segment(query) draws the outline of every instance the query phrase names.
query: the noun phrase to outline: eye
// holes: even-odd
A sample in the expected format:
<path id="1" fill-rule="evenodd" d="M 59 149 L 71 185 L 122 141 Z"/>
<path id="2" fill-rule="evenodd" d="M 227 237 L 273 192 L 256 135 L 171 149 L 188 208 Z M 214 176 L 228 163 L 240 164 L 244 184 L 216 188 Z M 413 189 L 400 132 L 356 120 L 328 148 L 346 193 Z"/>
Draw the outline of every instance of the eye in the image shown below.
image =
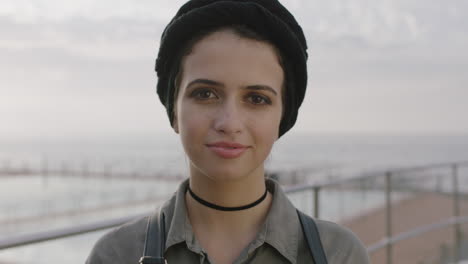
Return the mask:
<path id="1" fill-rule="evenodd" d="M 262 95 L 256 94 L 250 94 L 248 97 L 248 101 L 253 104 L 256 105 L 269 105 L 272 103 L 270 99 L 267 97 Z"/>
<path id="2" fill-rule="evenodd" d="M 213 91 L 209 89 L 203 88 L 199 89 L 195 89 L 189 96 L 200 100 L 206 100 L 210 99 L 217 98 L 217 97 Z"/>

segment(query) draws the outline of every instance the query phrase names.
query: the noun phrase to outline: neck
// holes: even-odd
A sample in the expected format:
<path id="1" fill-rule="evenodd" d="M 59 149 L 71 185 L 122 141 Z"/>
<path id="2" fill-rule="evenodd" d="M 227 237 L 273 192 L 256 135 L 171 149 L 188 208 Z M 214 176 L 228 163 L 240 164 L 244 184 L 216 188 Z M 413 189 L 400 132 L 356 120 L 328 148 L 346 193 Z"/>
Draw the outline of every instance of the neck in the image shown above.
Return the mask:
<path id="1" fill-rule="evenodd" d="M 224 233 L 228 230 L 234 232 L 251 232 L 253 228 L 258 228 L 264 220 L 271 204 L 271 195 L 267 193 L 267 197 L 262 202 L 251 208 L 237 211 L 221 211 L 206 206 L 198 202 L 187 192 L 186 197 L 187 211 L 194 230 L 198 230 L 202 229 L 213 232 L 220 232 Z M 248 176 L 238 180 L 214 180 L 204 175 L 199 175 L 191 172 L 190 187 L 195 194 L 206 201 L 224 207 L 237 207 L 249 204 L 259 199 L 265 192 L 265 181 L 263 171 L 263 168 Z"/>
<path id="2" fill-rule="evenodd" d="M 215 263 L 232 263 L 247 245 L 253 241 L 263 224 L 270 207 L 272 200 L 271 194 L 267 193 L 267 197 L 260 203 L 254 207 L 245 210 L 235 211 L 219 211 L 197 202 L 187 191 L 185 197 L 187 209 L 187 213 L 195 235 L 197 239 Z M 190 186 L 193 191 L 203 199 L 211 203 L 226 207 L 237 207 L 252 203 L 264 194 L 266 188 L 263 167 L 255 172 L 241 179 L 233 180 L 226 179 L 214 180 L 205 175 L 201 175 L 191 169 Z"/>

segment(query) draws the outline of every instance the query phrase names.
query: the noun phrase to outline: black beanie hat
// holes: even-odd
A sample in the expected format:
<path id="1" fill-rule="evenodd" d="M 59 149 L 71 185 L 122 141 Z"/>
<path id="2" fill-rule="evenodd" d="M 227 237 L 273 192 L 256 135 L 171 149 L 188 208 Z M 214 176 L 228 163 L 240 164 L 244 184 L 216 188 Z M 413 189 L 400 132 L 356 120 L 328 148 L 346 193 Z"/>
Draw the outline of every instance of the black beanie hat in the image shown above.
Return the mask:
<path id="1" fill-rule="evenodd" d="M 181 58 L 181 51 L 191 39 L 203 32 L 213 31 L 219 28 L 234 25 L 242 25 L 259 34 L 278 48 L 282 57 L 286 80 L 285 85 L 284 111 L 279 130 L 279 136 L 283 135 L 295 124 L 299 108 L 304 98 L 307 84 L 307 43 L 301 27 L 287 9 L 276 0 L 190 0 L 180 8 L 176 15 L 167 26 L 162 34 L 159 52 L 156 62 L 156 70 L 158 78 L 157 92 L 161 101 L 166 109 L 172 126 L 174 114 L 175 81 Z"/>

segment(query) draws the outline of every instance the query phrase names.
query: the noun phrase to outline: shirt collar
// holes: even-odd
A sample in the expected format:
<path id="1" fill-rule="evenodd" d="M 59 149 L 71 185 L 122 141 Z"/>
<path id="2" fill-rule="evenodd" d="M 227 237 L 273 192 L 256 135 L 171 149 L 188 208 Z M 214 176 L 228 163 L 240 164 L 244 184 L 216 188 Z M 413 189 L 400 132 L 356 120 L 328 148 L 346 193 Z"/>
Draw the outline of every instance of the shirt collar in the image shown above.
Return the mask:
<path id="1" fill-rule="evenodd" d="M 300 225 L 295 206 L 290 201 L 281 187 L 276 181 L 269 179 L 266 181 L 268 190 L 273 194 L 273 199 L 271 207 L 266 220 L 266 226 L 267 230 L 266 235 L 265 242 L 269 244 L 273 247 L 292 263 L 295 264 L 297 261 L 297 256 L 299 240 L 301 237 L 299 225 Z"/>
<path id="2" fill-rule="evenodd" d="M 166 216 L 166 227 L 169 227 L 166 233 L 166 243 L 165 250 L 176 244 L 186 241 L 187 245 L 191 244 L 195 241 L 193 232 L 186 212 L 185 193 L 189 182 L 188 178 L 180 184 L 178 189 L 176 193 L 162 206 L 162 212 L 164 212 Z M 185 239 L 188 237 L 189 235 L 189 239 Z"/>
<path id="3" fill-rule="evenodd" d="M 297 263 L 297 255 L 300 236 L 300 224 L 295 207 L 289 200 L 279 184 L 275 180 L 267 179 L 266 182 L 267 187 L 273 197 L 272 204 L 266 218 L 265 224 L 252 244 L 259 247 L 264 241 L 274 248 L 293 264 Z M 200 252 L 201 248 L 194 235 L 193 230 L 187 215 L 185 199 L 185 193 L 189 182 L 188 179 L 181 183 L 175 195 L 162 206 L 162 211 L 166 216 L 166 226 L 169 227 L 166 233 L 166 245 L 165 250 L 176 244 L 181 243 L 185 241 L 189 249 L 196 252 Z"/>

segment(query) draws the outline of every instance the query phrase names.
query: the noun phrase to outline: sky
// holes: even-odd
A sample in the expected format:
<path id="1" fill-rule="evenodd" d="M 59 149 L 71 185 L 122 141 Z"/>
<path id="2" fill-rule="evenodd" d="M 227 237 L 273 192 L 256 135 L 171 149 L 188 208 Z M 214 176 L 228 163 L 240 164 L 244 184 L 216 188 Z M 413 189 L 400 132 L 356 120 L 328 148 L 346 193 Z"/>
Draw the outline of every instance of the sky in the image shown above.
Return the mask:
<path id="1" fill-rule="evenodd" d="M 0 139 L 48 139 L 172 133 L 165 111 L 155 92 L 156 80 L 154 65 L 162 30 L 184 1 L 134 0 L 1 0 L 0 6 Z M 282 0 L 283 4 L 294 14 L 304 30 L 309 46 L 309 80 L 307 93 L 294 130 L 299 132 L 332 133 L 445 133 L 468 134 L 468 27 L 468 1 L 462 0 L 442 1 L 434 0 Z"/>

